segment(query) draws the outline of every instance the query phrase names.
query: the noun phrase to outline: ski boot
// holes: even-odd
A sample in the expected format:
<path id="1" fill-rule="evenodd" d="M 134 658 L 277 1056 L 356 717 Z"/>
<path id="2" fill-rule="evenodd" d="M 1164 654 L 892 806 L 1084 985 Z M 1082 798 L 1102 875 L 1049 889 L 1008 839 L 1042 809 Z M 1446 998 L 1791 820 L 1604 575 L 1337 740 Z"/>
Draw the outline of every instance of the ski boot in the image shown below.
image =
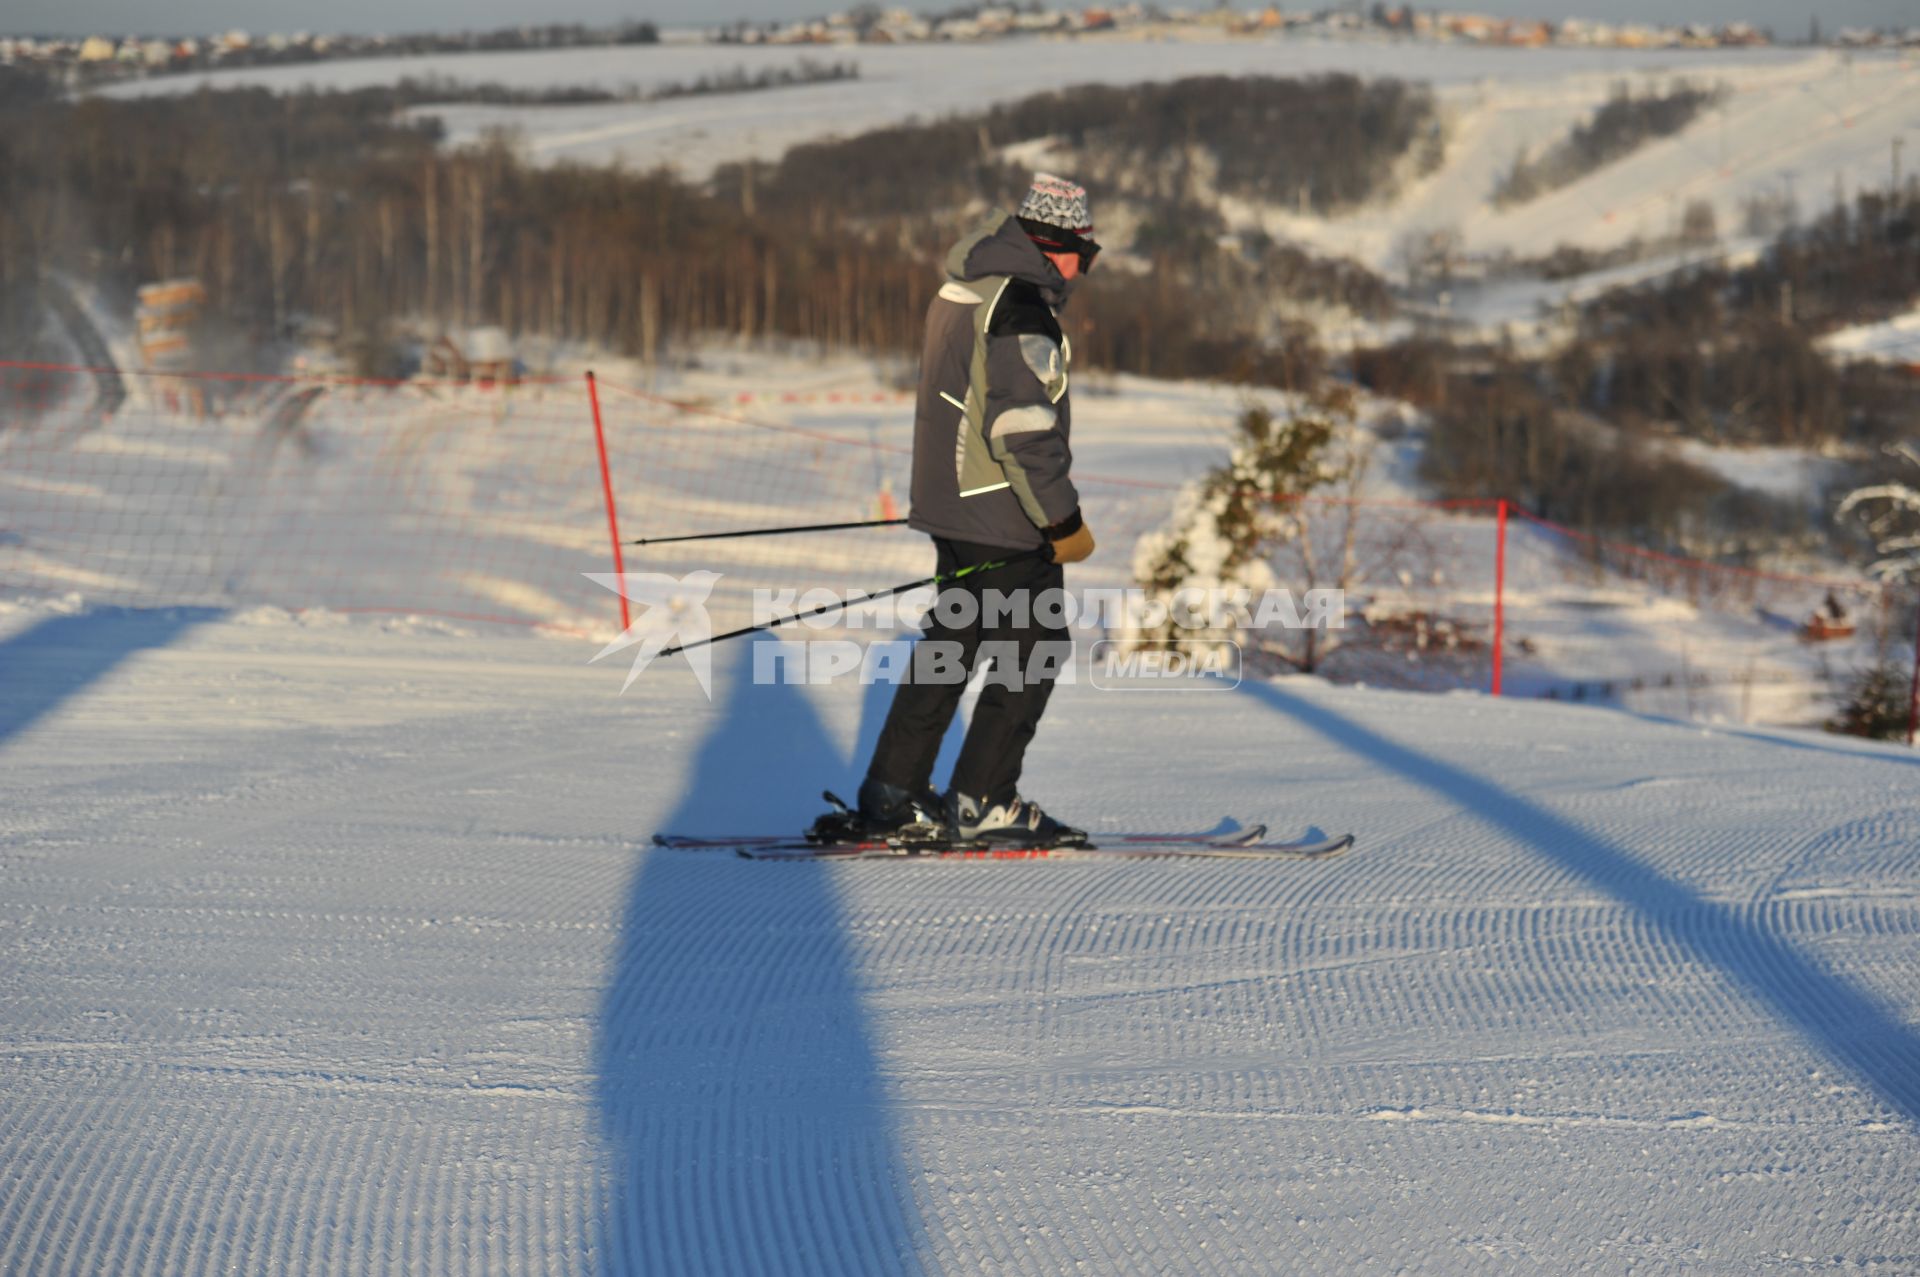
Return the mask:
<path id="1" fill-rule="evenodd" d="M 1062 848 L 1088 845 L 1088 834 L 1049 817 L 1036 803 L 1014 796 L 1003 803 L 991 803 L 955 792 L 947 797 L 947 818 L 955 842 L 997 848 Z"/>
<path id="2" fill-rule="evenodd" d="M 930 789 L 918 796 L 889 784 L 869 778 L 861 784 L 857 808 L 851 808 L 830 790 L 822 795 L 833 809 L 817 818 L 806 833 L 808 842 L 833 843 L 905 840 L 926 841 L 945 837 L 944 805 L 938 794 Z"/>

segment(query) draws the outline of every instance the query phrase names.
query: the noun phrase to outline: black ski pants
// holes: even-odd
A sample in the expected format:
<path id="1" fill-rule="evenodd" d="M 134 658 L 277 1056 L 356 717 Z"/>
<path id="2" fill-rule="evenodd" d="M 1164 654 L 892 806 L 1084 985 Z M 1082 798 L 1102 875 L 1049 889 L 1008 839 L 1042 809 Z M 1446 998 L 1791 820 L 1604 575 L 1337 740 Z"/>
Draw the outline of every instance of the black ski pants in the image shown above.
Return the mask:
<path id="1" fill-rule="evenodd" d="M 982 659 L 995 658 L 995 669 L 980 693 L 952 778 L 951 789 L 996 804 L 1015 795 L 1025 753 L 1049 699 L 1056 673 L 1071 657 L 1071 639 L 1058 614 L 1045 615 L 1039 595 L 1063 589 L 1063 568 L 1042 555 L 934 537 L 941 576 L 975 565 L 1011 559 L 1002 566 L 978 571 L 942 588 L 942 605 L 951 591 L 973 596 L 970 623 L 954 624 L 942 619 L 940 605 L 930 612 L 915 650 L 911 676 L 899 684 L 868 771 L 870 777 L 915 793 L 929 786 L 942 741 L 965 690 L 967 678 L 953 675 L 955 661 L 969 675 Z M 991 593 L 1010 599 L 1019 591 L 1026 591 L 1026 615 L 989 612 Z M 935 677 L 932 644 L 944 644 L 946 678 Z M 1017 654 L 1018 671 L 1001 668 L 999 658 Z"/>

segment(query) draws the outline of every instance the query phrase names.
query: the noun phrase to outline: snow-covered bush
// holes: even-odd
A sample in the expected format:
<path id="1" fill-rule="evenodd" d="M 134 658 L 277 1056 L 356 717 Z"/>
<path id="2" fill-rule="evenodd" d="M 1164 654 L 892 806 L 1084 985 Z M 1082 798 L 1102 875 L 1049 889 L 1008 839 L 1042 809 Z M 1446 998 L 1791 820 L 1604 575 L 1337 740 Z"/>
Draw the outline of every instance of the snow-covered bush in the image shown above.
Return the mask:
<path id="1" fill-rule="evenodd" d="M 1342 387 L 1320 390 L 1298 401 L 1293 412 L 1283 415 L 1257 403 L 1242 410 L 1227 461 L 1178 493 L 1169 523 L 1136 541 L 1132 570 L 1154 609 L 1171 609 L 1180 592 L 1246 589 L 1255 597 L 1278 584 L 1271 562 L 1276 549 L 1301 535 L 1304 523 L 1296 500 L 1316 490 L 1354 482 L 1365 468 L 1366 454 L 1356 427 L 1357 406 L 1353 391 Z M 1227 630 L 1180 625 L 1177 613 L 1137 634 L 1139 641 L 1172 639 L 1227 641 Z"/>
<path id="2" fill-rule="evenodd" d="M 1895 481 L 1855 489 L 1842 500 L 1835 515 L 1841 521 L 1858 516 L 1875 543 L 1879 558 L 1869 566 L 1870 573 L 1886 581 L 1920 581 L 1920 490 Z M 1920 469 L 1920 455 L 1910 443 L 1891 444 L 1887 451 Z"/>

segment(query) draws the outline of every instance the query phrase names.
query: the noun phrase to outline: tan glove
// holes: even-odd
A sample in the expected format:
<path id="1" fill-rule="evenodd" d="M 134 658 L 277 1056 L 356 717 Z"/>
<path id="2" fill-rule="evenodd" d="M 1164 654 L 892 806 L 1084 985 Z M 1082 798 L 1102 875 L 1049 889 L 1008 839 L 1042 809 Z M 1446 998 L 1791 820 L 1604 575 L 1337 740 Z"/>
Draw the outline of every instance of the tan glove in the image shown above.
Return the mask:
<path id="1" fill-rule="evenodd" d="M 1059 537 L 1053 537 L 1049 531 L 1052 561 L 1059 564 L 1080 562 L 1090 557 L 1096 548 L 1094 539 L 1089 528 L 1077 513 L 1071 518 L 1063 522 L 1063 526 L 1071 526 L 1072 530 Z"/>

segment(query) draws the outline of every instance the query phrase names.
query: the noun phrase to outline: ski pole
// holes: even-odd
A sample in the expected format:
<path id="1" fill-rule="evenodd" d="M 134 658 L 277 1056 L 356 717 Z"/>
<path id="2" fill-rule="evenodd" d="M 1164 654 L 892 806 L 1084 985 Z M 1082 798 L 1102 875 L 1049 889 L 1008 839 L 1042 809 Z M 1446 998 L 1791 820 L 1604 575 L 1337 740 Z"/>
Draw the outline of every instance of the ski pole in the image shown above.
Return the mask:
<path id="1" fill-rule="evenodd" d="M 739 628 L 717 635 L 664 649 L 657 655 L 664 657 L 702 646 L 753 633 L 772 629 L 782 625 L 833 610 L 887 597 L 923 586 L 941 586 L 958 581 L 975 573 L 1007 566 L 1012 563 L 1040 555 L 1042 550 L 1034 550 L 999 560 L 973 565 L 945 574 L 939 574 L 845 601 L 834 601 L 758 624 Z"/>
<path id="2" fill-rule="evenodd" d="M 894 526 L 903 525 L 908 522 L 905 518 L 846 522 L 728 531 L 629 540 L 626 545 L 639 546 L 716 539 L 740 538 L 766 535 Z"/>

